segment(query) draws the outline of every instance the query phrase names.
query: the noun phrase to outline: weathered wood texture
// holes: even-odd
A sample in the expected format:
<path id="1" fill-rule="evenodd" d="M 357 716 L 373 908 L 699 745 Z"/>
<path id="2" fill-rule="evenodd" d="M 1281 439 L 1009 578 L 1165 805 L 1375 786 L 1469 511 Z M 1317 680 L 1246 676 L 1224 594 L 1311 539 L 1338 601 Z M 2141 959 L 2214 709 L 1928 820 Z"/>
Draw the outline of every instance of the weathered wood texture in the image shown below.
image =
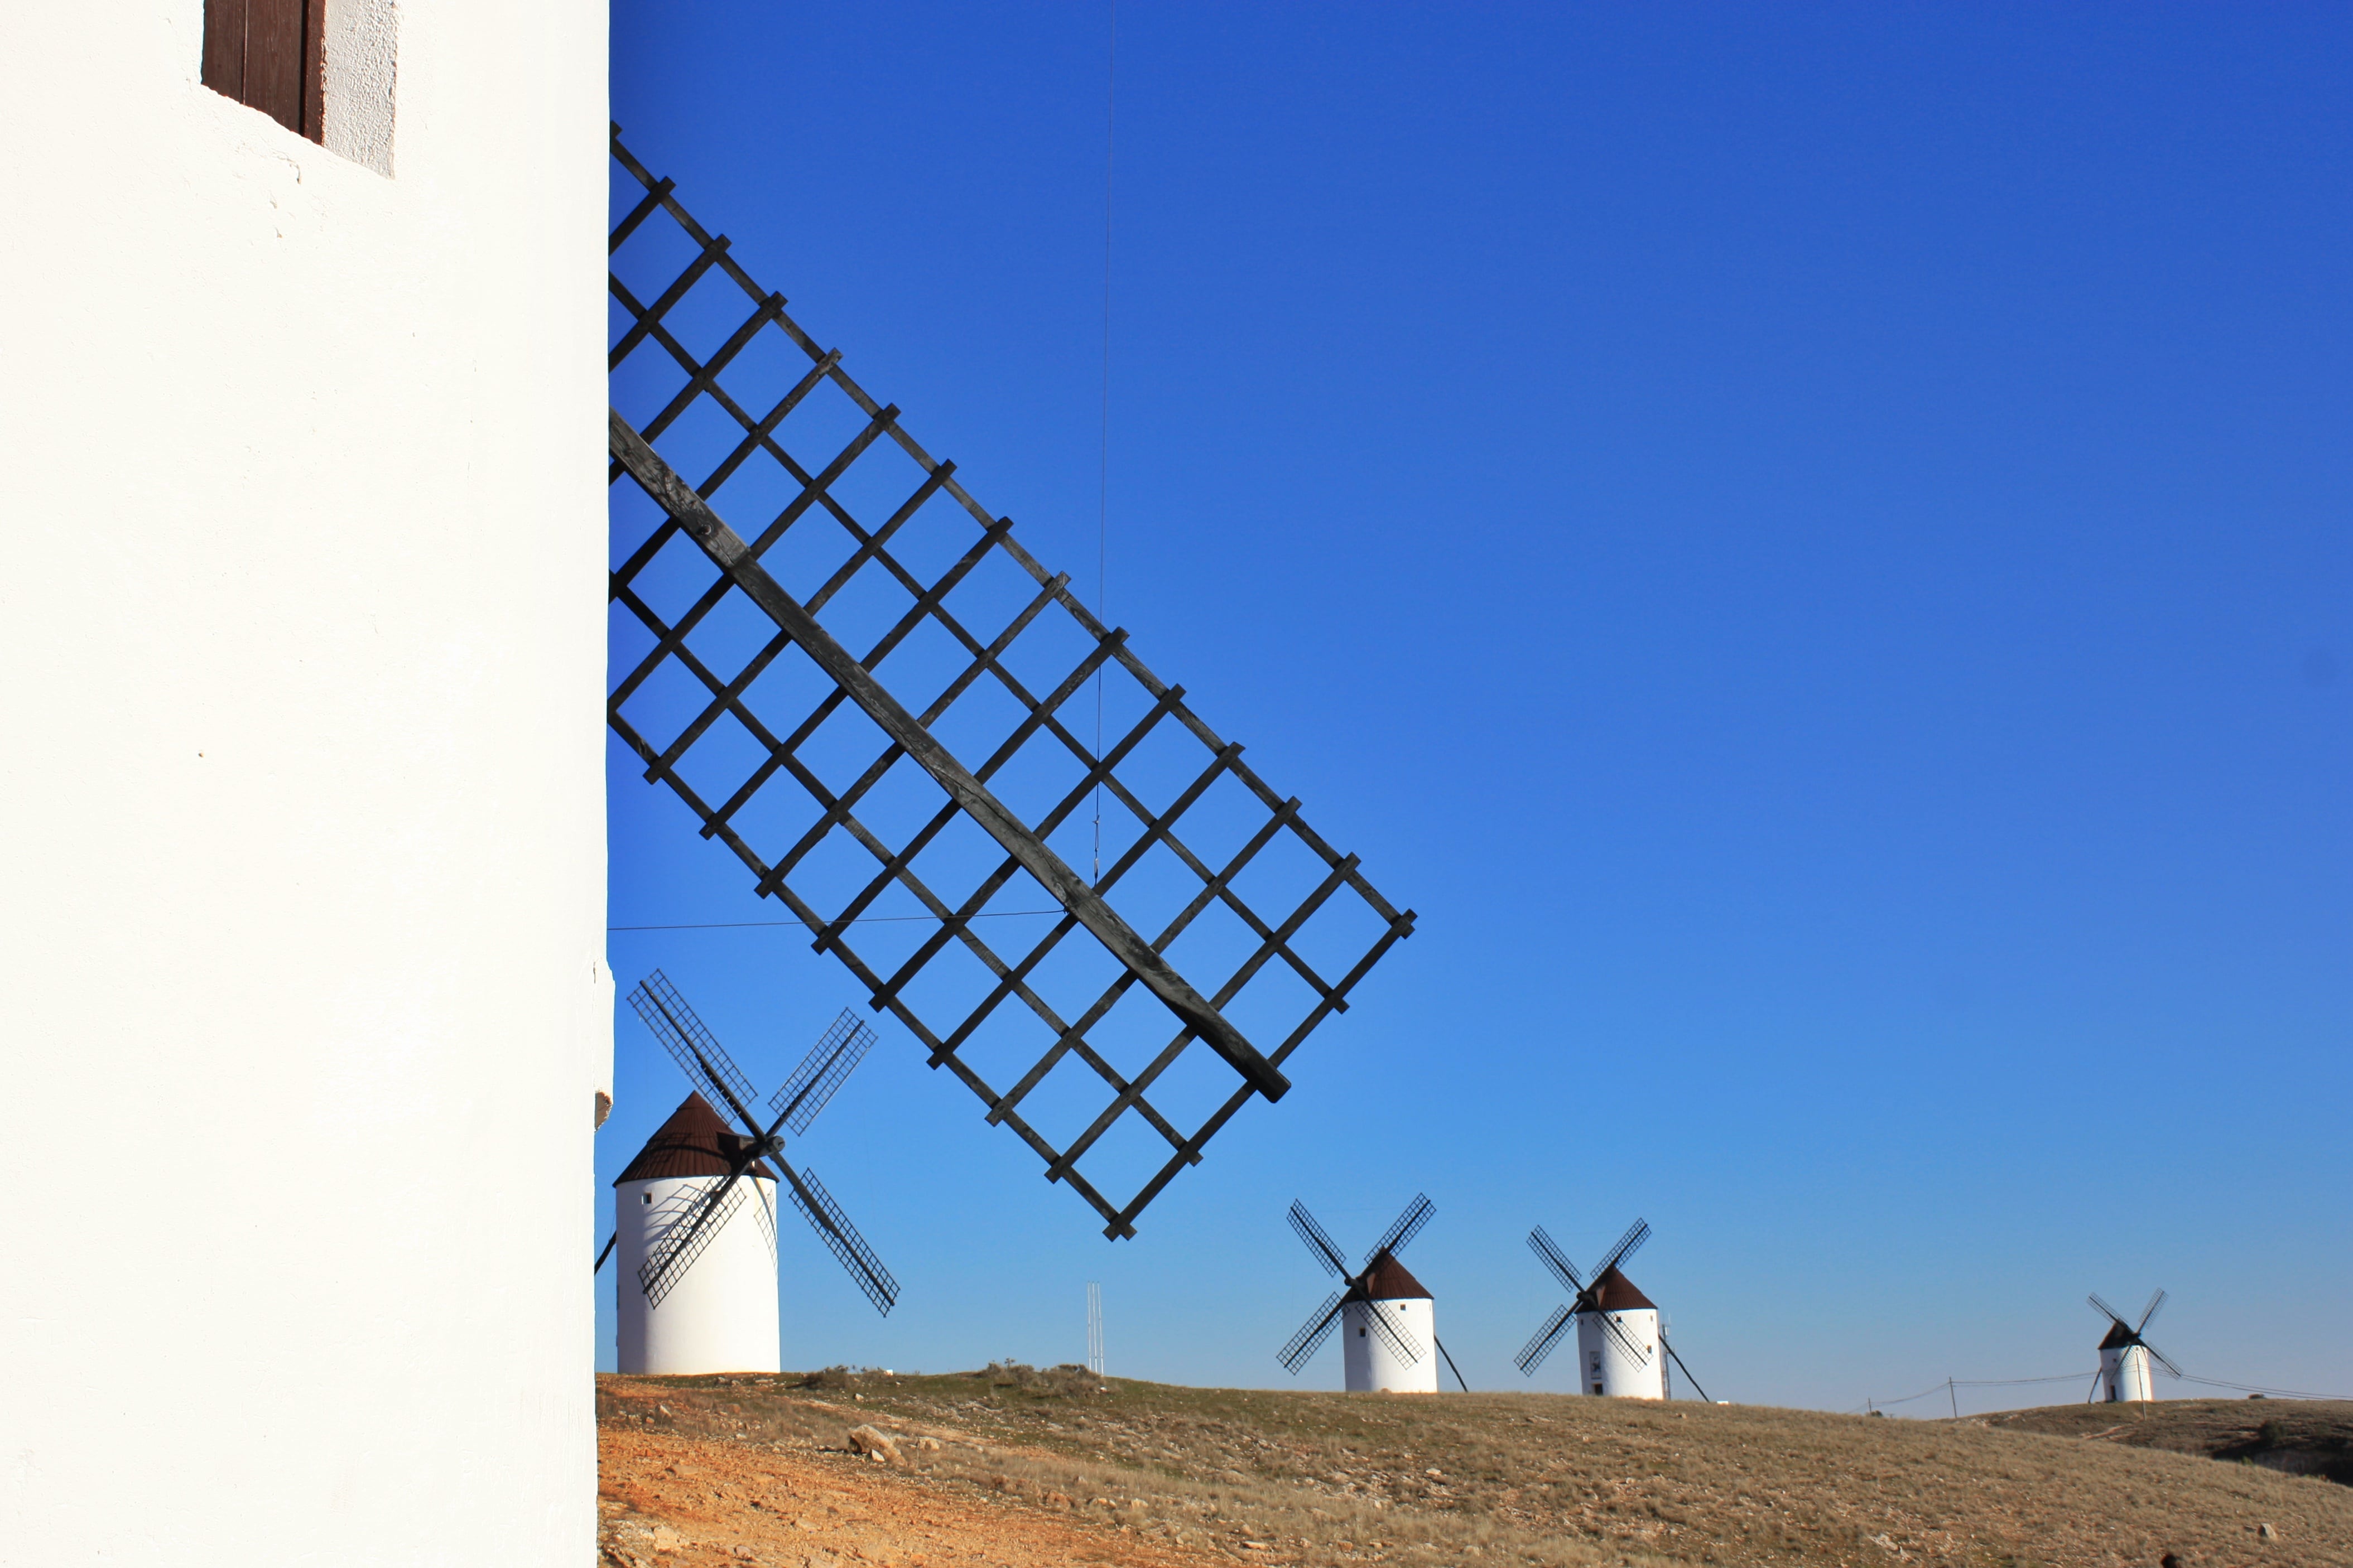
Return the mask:
<path id="1" fill-rule="evenodd" d="M 201 78 L 203 84 L 270 116 L 287 128 L 315 142 L 323 139 L 324 19 L 327 0 L 206 0 Z"/>
<path id="2" fill-rule="evenodd" d="M 616 411 L 609 416 L 611 454 L 793 642 L 805 650 L 891 738 L 939 783 L 964 810 L 1089 931 L 1269 1100 L 1280 1099 L 1289 1081 L 1098 895 L 928 731 L 889 691 L 758 563 L 746 544 Z"/>

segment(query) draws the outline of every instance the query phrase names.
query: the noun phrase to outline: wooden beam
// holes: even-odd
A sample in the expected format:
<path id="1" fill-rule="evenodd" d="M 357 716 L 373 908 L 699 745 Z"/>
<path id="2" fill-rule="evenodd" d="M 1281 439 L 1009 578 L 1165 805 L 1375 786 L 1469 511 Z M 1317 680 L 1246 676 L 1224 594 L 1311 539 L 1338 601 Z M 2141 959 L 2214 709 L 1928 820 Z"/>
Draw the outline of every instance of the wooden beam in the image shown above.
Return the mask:
<path id="1" fill-rule="evenodd" d="M 306 96 L 305 77 L 319 63 L 310 49 L 310 7 L 301 0 L 247 0 L 247 31 L 243 102 L 266 113 L 297 134 L 306 135 L 306 97 L 316 95 L 315 86 Z"/>
<path id="2" fill-rule="evenodd" d="M 244 102 L 248 15 L 247 0 L 205 0 L 201 77 L 202 84 L 233 100 Z"/>
<path id="3" fill-rule="evenodd" d="M 1126 968 L 1269 1100 L 1279 1100 L 1290 1082 L 1251 1043 L 946 749 L 761 565 L 748 545 L 617 411 L 609 412 L 609 450 L 651 498 L 691 535 L 726 575 L 979 825 Z"/>

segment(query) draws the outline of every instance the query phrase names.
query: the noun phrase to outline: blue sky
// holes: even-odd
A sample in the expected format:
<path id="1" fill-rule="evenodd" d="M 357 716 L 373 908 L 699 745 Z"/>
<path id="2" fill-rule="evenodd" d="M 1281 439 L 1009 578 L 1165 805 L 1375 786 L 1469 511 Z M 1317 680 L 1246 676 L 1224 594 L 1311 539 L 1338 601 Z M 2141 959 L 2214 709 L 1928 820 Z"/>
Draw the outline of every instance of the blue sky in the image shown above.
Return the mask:
<path id="1" fill-rule="evenodd" d="M 2326 6 L 1180 6 L 1126 0 L 1118 11 L 1105 616 L 1420 925 L 1291 1064 L 1292 1096 L 1247 1110 L 1118 1245 L 895 1026 L 797 1153 L 822 1174 L 905 1288 L 886 1323 L 790 1220 L 783 1276 L 787 1365 L 1079 1360 L 1086 1281 L 1103 1281 L 1113 1373 L 1195 1383 L 1287 1385 L 1272 1353 L 1324 1289 L 1282 1216 L 1294 1196 L 1359 1247 L 1419 1191 L 1440 1211 L 1406 1258 L 1438 1297 L 1440 1333 L 1474 1387 L 1525 1386 L 1508 1358 L 1558 1298 L 1520 1238 L 1540 1222 L 1582 1263 L 1641 1214 L 1657 1233 L 1631 1268 L 1714 1396 L 1840 1408 L 1957 1379 L 2088 1372 L 2100 1327 L 2082 1298 L 2173 1295 L 2150 1338 L 2195 1374 L 2351 1394 L 2353 978 L 2353 15 Z M 1048 564 L 1095 585 L 1103 324 L 1107 8 L 617 3 L 614 110 L 630 145 L 845 363 Z M 765 1089 L 860 990 L 789 929 L 615 933 L 617 978 L 667 971 Z M 779 916 L 615 747 L 611 921 L 629 926 Z M 685 1087 L 626 1011 L 617 1024 L 619 1106 L 599 1139 L 599 1193 Z M 2057 1388 L 1976 1391 L 1980 1405 L 2081 1395 Z M 1338 1386 L 1334 1348 L 1299 1382 Z"/>

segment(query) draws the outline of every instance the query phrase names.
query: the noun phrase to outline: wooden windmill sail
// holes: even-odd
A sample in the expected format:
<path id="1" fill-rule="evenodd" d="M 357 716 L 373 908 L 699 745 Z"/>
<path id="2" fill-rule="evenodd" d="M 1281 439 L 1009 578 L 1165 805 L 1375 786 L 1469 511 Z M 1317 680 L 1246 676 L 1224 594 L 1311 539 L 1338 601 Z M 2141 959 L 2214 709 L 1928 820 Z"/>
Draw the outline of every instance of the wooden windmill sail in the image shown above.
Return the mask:
<path id="1" fill-rule="evenodd" d="M 759 894 L 779 900 L 913 1037 L 1098 1213 L 1114 1238 L 1253 1095 L 1275 1100 L 1289 1088 L 1282 1066 L 1412 923 L 1223 739 L 1049 570 L 879 403 L 794 319 L 618 141 L 617 223 L 611 234 L 614 526 L 612 729 L 749 873 Z M 1044 909 L 1046 926 L 994 917 Z"/>

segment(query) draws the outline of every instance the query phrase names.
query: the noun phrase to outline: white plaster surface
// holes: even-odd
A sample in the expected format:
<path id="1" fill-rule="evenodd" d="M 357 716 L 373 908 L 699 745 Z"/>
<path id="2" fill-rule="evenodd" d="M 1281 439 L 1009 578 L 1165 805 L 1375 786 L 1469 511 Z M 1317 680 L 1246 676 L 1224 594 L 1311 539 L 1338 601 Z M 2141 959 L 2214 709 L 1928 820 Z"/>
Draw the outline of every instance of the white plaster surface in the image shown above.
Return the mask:
<path id="1" fill-rule="evenodd" d="M 658 1304 L 649 1305 L 640 1287 L 638 1270 L 654 1244 L 687 1214 L 698 1197 L 724 1178 L 695 1175 L 618 1184 L 616 1194 L 617 1241 L 614 1279 L 617 1308 L 617 1368 L 624 1373 L 670 1375 L 780 1371 L 776 1184 L 747 1177 L 747 1195 Z"/>
<path id="2" fill-rule="evenodd" d="M 1635 1309 L 1606 1314 L 1623 1329 L 1634 1344 L 1648 1353 L 1638 1360 L 1603 1326 L 1599 1314 L 1580 1314 L 1577 1321 L 1580 1377 L 1579 1393 L 1614 1397 L 1662 1399 L 1665 1397 L 1665 1359 L 1660 1344 L 1659 1314 L 1652 1309 Z"/>
<path id="3" fill-rule="evenodd" d="M 2101 1350 L 2101 1396 L 2106 1402 L 2141 1402 L 2156 1399 L 2151 1357 L 2140 1344 Z"/>
<path id="4" fill-rule="evenodd" d="M 612 996 L 603 956 L 605 14 L 596 0 L 406 0 L 399 10 L 399 177 L 389 180 L 199 86 L 202 0 L 0 6 L 0 423 L 16 459 L 0 499 L 0 1173 L 12 1203 L 0 1322 L 0 1565 L 580 1564 L 594 1554 L 592 1094 L 608 1081 Z"/>
<path id="5" fill-rule="evenodd" d="M 394 173 L 394 132 L 396 115 L 397 0 L 328 0 L 323 31 L 325 87 L 322 96 L 322 135 L 327 148 L 387 177 Z"/>
<path id="6" fill-rule="evenodd" d="M 1439 1354 L 1434 1329 L 1434 1303 L 1427 1297 L 1345 1303 L 1342 1310 L 1345 1389 L 1348 1392 L 1432 1393 L 1439 1391 Z M 1398 1356 L 1386 1341 L 1367 1327 L 1367 1315 L 1377 1310 L 1401 1330 L 1408 1342 L 1419 1346 L 1419 1357 L 1409 1364 Z"/>

